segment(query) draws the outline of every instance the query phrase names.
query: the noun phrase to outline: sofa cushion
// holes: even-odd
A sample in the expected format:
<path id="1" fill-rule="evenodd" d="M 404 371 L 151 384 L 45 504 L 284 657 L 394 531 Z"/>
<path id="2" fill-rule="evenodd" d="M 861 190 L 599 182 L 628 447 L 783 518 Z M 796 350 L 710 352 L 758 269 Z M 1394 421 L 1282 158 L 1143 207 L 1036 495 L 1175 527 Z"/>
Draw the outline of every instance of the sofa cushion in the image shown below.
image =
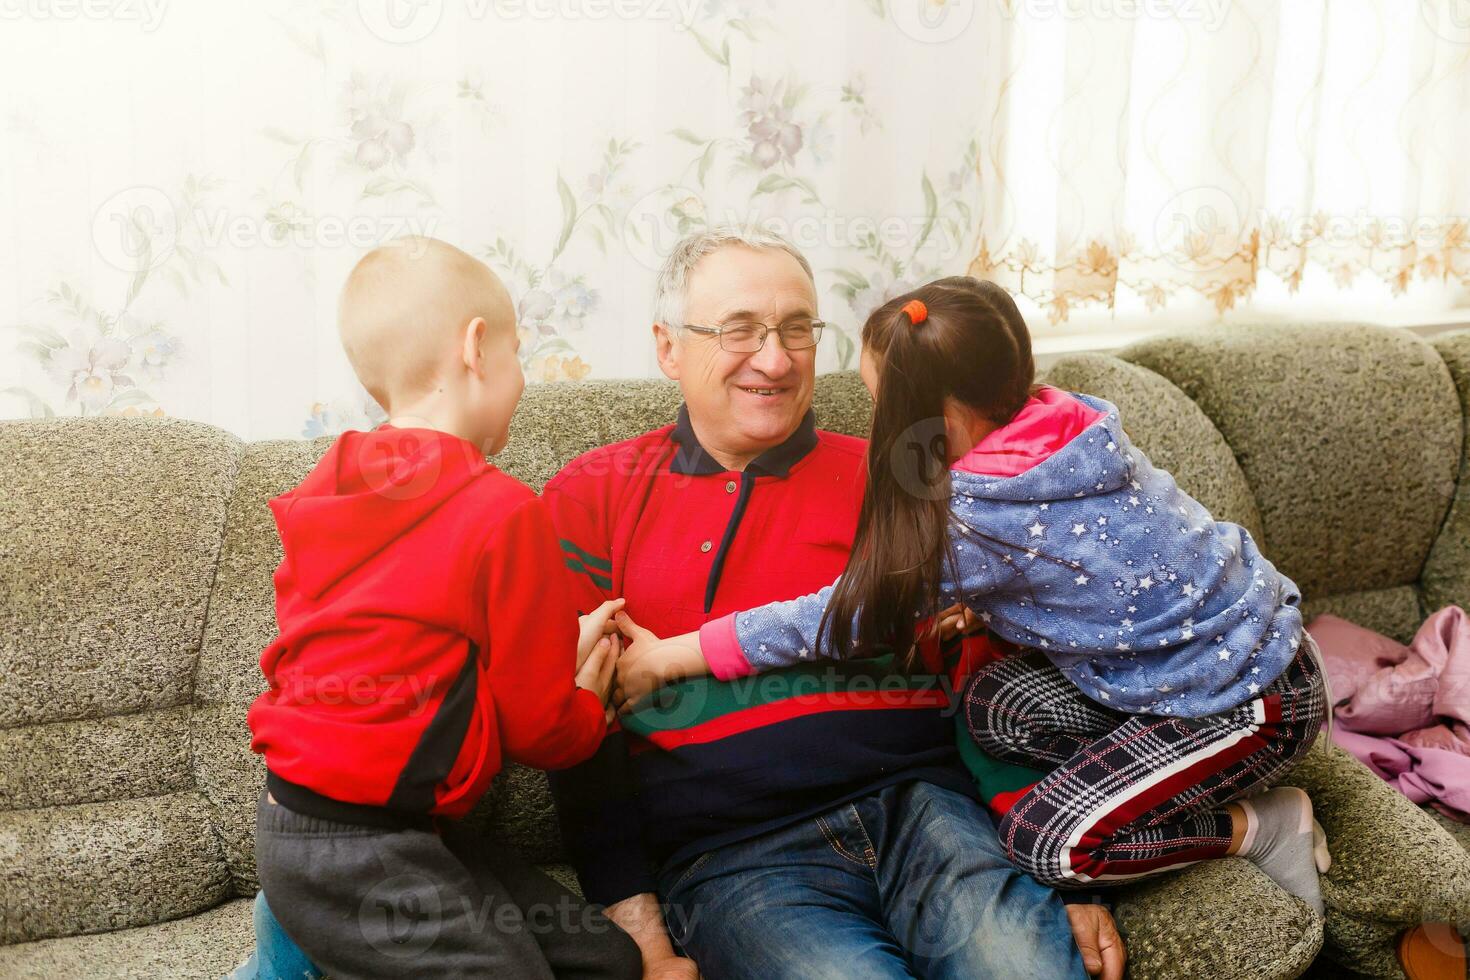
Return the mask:
<path id="1" fill-rule="evenodd" d="M 1285 980 L 1299 976 L 1313 960 L 1323 943 L 1322 922 L 1305 904 L 1287 894 L 1250 863 L 1235 858 L 1198 864 L 1181 872 L 1130 887 L 1118 894 L 1113 903 L 1114 913 L 1126 944 L 1129 977 L 1155 980 Z"/>
<path id="2" fill-rule="evenodd" d="M 1307 598 L 1415 584 L 1449 505 L 1446 487 L 1453 485 L 1461 450 L 1460 407 L 1449 372 L 1433 348 L 1409 334 L 1368 327 L 1249 327 L 1229 326 L 1149 341 L 1124 350 L 1120 356 L 1169 378 L 1204 410 L 1232 448 L 1260 509 L 1268 556 L 1301 586 Z"/>
<path id="3" fill-rule="evenodd" d="M 1453 500 L 1450 510 L 1423 571 L 1422 582 L 1425 611 L 1432 612 L 1452 603 L 1470 609 L 1470 331 L 1460 331 L 1434 340 L 1434 347 L 1446 363 L 1456 384 L 1464 430 L 1464 447 L 1456 482 L 1443 489 Z"/>
<path id="4" fill-rule="evenodd" d="M 51 980 L 62 977 L 86 977 L 105 976 L 119 980 L 155 980 L 159 978 L 220 978 L 247 957 L 255 945 L 251 911 L 252 900 L 238 899 L 186 918 L 113 932 L 0 946 L 0 975 L 13 980 Z"/>
<path id="5" fill-rule="evenodd" d="M 0 810 L 54 806 L 165 794 L 193 789 L 189 743 L 189 708 L 184 706 L 110 717 L 0 729 Z"/>
<path id="6" fill-rule="evenodd" d="M 1125 432 L 1156 466 L 1171 473 L 1180 487 L 1200 501 L 1218 519 L 1237 523 L 1249 530 L 1263 549 L 1260 517 L 1251 490 L 1225 439 L 1199 407 L 1168 380 L 1146 369 L 1106 355 L 1088 354 L 1064 357 L 1044 373 L 1044 381 L 1062 389 L 1101 397 L 1117 405 Z"/>
<path id="7" fill-rule="evenodd" d="M 70 418 L 0 423 L 0 455 L 5 461 L 6 492 L 0 496 L 0 563 L 5 568 L 6 600 L 0 607 L 4 670 L 0 672 L 0 727 L 101 717 L 186 704 L 218 551 L 220 530 L 241 444 L 233 436 L 205 424 L 155 419 Z"/>
<path id="8" fill-rule="evenodd" d="M 0 921 L 0 944 L 124 928 L 176 918 L 211 908 L 229 896 L 229 874 L 210 826 L 206 801 L 197 793 L 187 792 L 154 797 L 0 813 L 0 906 L 6 913 Z"/>

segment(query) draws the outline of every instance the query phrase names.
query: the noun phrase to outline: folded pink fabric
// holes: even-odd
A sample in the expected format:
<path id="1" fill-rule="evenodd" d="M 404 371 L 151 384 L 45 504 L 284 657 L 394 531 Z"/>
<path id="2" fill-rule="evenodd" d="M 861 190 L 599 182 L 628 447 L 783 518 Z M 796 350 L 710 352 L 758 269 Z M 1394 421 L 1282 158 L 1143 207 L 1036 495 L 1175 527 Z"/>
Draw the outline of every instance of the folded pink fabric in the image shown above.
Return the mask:
<path id="1" fill-rule="evenodd" d="M 1318 616 L 1307 628 L 1321 647 L 1336 703 L 1334 741 L 1416 803 L 1431 803 L 1451 817 L 1470 822 L 1470 616 L 1453 605 L 1436 612 L 1423 624 L 1409 647 L 1332 615 Z"/>

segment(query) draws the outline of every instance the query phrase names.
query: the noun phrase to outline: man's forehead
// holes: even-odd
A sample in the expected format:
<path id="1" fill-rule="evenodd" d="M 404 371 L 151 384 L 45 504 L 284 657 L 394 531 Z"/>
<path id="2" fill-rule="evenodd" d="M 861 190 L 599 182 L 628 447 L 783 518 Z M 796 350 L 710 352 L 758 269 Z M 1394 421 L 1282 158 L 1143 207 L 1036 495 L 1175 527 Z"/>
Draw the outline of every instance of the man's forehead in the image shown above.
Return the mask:
<path id="1" fill-rule="evenodd" d="M 816 298 L 814 285 L 801 266 L 792 256 L 780 250 L 753 250 L 730 248 L 707 256 L 695 269 L 690 279 L 687 303 L 689 309 L 724 319 L 764 319 L 771 316 L 816 315 Z"/>

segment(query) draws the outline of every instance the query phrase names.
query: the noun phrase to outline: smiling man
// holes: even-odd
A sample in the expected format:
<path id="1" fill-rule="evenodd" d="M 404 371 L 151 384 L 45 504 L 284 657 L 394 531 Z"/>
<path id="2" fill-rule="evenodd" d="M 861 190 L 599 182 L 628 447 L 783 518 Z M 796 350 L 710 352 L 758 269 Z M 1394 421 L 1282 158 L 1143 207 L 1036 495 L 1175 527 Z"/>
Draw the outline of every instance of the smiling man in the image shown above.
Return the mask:
<path id="1" fill-rule="evenodd" d="M 708 678 L 684 682 L 623 719 L 591 762 L 553 777 L 564 834 L 587 895 L 636 938 L 644 954 L 645 976 L 692 977 L 695 966 L 676 954 L 670 935 L 710 978 L 857 977 L 1073 977 L 1085 974 L 1062 901 L 1008 864 L 958 754 L 942 686 L 892 674 L 884 658 L 765 676 L 759 685 L 723 684 Z M 817 346 L 823 333 L 810 266 L 781 238 L 714 230 L 681 241 L 659 275 L 654 339 L 662 372 L 679 383 L 685 402 L 676 424 L 584 455 L 567 466 L 543 492 L 586 609 L 621 595 L 633 620 L 661 636 L 686 632 L 729 612 L 814 591 L 840 574 L 853 538 L 865 477 L 863 441 L 818 430 L 811 410 Z M 1120 973 L 1122 952 L 1105 912 L 1094 908 L 1073 912 L 1081 943 L 1107 946 Z"/>

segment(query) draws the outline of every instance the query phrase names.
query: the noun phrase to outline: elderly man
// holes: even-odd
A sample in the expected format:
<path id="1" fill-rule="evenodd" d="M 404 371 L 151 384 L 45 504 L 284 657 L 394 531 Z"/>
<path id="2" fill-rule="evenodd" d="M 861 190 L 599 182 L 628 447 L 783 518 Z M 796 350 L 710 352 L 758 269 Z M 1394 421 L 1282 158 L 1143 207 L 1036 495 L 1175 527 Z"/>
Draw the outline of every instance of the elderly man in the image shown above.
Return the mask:
<path id="1" fill-rule="evenodd" d="M 1095 906 L 1071 906 L 1010 867 L 959 757 L 943 690 L 886 672 L 886 660 L 861 660 L 747 688 L 706 678 L 684 683 L 627 717 L 590 762 L 552 777 L 566 841 L 588 896 L 639 942 L 647 976 L 694 976 L 669 937 L 711 978 L 1004 977 L 1058 978 L 1084 975 L 1081 945 L 1091 966 L 1121 976 L 1122 947 L 1107 912 Z M 661 370 L 679 383 L 685 402 L 676 424 L 587 454 L 568 465 L 543 492 L 587 610 L 608 597 L 625 596 L 631 618 L 659 635 L 680 634 L 731 611 L 814 591 L 841 573 L 852 540 L 864 486 L 863 442 L 817 429 L 811 409 L 820 323 L 811 268 L 794 248 L 779 238 L 719 231 L 694 235 L 676 246 L 659 278 L 654 338 Z"/>

